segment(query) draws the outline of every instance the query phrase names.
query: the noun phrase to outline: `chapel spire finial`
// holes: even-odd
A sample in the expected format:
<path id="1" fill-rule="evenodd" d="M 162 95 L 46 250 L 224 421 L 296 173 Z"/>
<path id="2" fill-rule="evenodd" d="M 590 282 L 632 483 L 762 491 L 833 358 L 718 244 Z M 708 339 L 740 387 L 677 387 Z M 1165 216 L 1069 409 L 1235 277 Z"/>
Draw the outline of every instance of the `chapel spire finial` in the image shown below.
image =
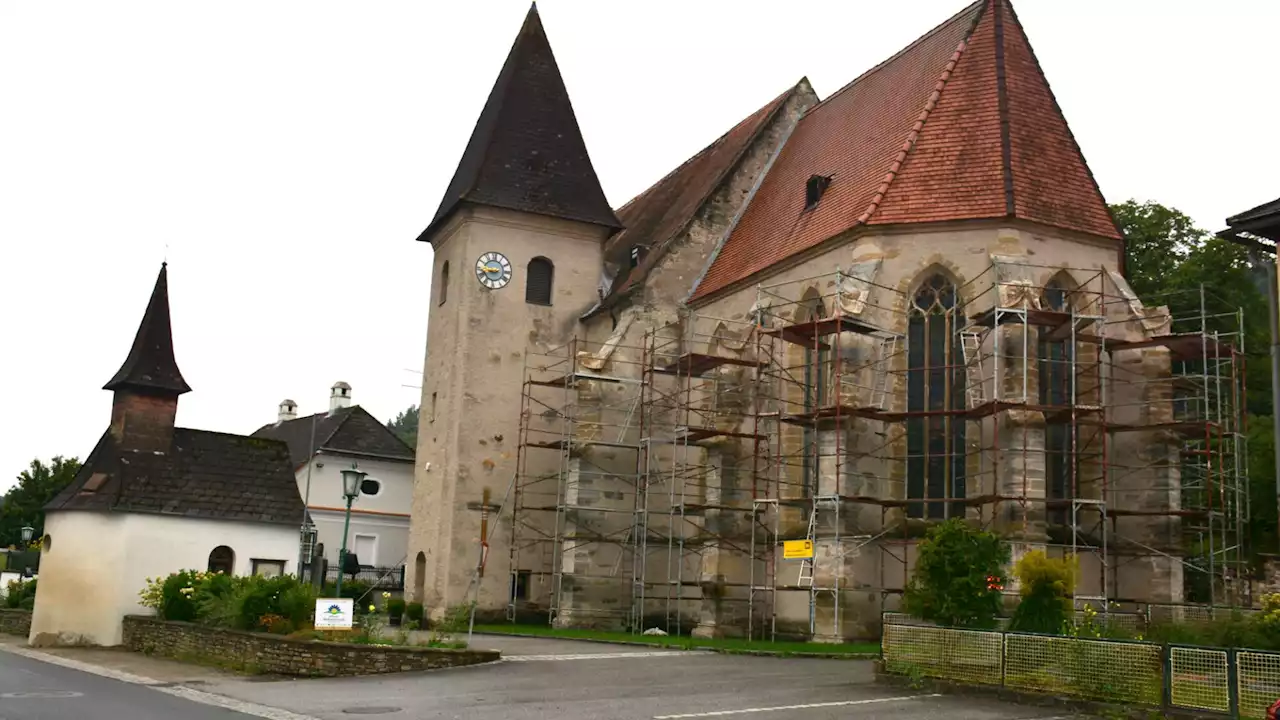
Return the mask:
<path id="1" fill-rule="evenodd" d="M 103 388 L 109 390 L 133 389 L 149 393 L 176 396 L 190 391 L 176 363 L 173 347 L 167 286 L 167 262 L 163 262 L 150 299 L 128 356 L 119 370 Z"/>

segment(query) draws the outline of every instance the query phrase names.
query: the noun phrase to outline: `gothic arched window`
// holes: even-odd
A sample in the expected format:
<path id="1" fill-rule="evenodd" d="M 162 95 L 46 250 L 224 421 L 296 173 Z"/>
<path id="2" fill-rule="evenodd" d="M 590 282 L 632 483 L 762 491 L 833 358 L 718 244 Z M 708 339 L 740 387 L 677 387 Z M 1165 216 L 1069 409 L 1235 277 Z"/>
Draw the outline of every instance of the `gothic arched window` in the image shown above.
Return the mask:
<path id="1" fill-rule="evenodd" d="M 816 411 L 829 404 L 827 382 L 831 363 L 829 346 L 825 342 L 819 345 L 806 344 L 804 350 L 802 375 L 804 391 L 803 412 L 808 413 Z M 803 455 L 802 466 L 803 478 L 802 497 L 810 497 L 817 492 L 820 445 L 816 427 L 806 424 L 803 431 Z M 825 306 L 821 297 L 816 295 L 802 302 L 798 312 L 806 318 L 802 322 L 813 322 L 826 317 Z"/>
<path id="2" fill-rule="evenodd" d="M 965 370 L 958 332 L 961 324 L 960 307 L 956 286 L 942 274 L 934 274 L 927 278 L 914 293 L 909 311 L 907 346 L 908 375 L 907 410 L 914 414 L 907 419 L 907 500 L 922 500 L 908 504 L 908 517 L 938 519 L 954 516 L 963 517 L 963 509 L 956 503 L 923 501 L 965 498 L 964 420 L 956 411 L 964 410 L 964 390 Z"/>
<path id="3" fill-rule="evenodd" d="M 528 263 L 526 277 L 526 302 L 531 304 L 546 305 L 552 305 L 554 270 L 554 266 L 549 259 L 542 257 L 535 257 Z"/>
<path id="4" fill-rule="evenodd" d="M 1066 408 L 1073 404 L 1076 393 L 1072 383 L 1075 379 L 1072 370 L 1075 352 L 1070 338 L 1048 339 L 1050 328 L 1043 328 L 1038 342 L 1039 404 L 1048 408 Z M 1073 496 L 1073 482 L 1077 467 L 1073 450 L 1073 426 L 1059 421 L 1046 424 L 1045 435 L 1045 486 L 1046 500 L 1063 500 Z M 1042 302 L 1044 309 L 1059 312 L 1070 313 L 1069 291 L 1063 279 L 1055 277 L 1044 288 Z M 1068 508 L 1054 507 L 1048 511 L 1048 521 L 1053 524 L 1067 524 L 1070 516 Z M 1055 413 L 1059 418 L 1068 416 L 1062 413 Z"/>

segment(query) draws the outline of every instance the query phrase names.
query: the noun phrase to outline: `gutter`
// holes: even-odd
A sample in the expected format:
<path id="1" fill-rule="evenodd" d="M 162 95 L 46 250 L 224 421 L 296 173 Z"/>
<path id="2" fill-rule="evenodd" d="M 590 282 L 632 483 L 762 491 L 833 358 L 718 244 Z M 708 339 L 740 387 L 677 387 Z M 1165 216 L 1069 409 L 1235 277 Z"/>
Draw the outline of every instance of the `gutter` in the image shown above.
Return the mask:
<path id="1" fill-rule="evenodd" d="M 367 458 L 372 459 L 377 459 L 414 464 L 417 460 L 413 457 L 388 455 L 384 454 L 363 452 L 322 446 L 317 449 L 317 454 L 323 454 L 338 455 Z"/>

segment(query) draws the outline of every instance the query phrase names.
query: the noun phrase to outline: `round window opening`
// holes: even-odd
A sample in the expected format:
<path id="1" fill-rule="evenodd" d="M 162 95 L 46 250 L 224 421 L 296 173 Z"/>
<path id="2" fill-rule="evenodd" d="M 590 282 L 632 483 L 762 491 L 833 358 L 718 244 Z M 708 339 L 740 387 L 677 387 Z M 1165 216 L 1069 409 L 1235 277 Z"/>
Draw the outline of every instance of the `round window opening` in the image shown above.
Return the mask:
<path id="1" fill-rule="evenodd" d="M 369 479 L 364 479 L 361 484 L 360 490 L 363 495 L 375 496 L 379 494 L 381 486 L 379 480 Z"/>

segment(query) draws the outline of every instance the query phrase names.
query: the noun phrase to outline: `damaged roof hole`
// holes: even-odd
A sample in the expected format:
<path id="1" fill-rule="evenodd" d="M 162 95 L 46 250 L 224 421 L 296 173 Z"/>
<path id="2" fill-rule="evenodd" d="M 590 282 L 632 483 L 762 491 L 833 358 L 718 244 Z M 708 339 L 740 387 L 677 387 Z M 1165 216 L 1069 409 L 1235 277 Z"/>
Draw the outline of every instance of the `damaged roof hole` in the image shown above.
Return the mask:
<path id="1" fill-rule="evenodd" d="M 831 183 L 832 176 L 815 175 L 810 176 L 806 184 L 806 203 L 805 210 L 811 210 L 815 208 L 825 191 Z"/>

